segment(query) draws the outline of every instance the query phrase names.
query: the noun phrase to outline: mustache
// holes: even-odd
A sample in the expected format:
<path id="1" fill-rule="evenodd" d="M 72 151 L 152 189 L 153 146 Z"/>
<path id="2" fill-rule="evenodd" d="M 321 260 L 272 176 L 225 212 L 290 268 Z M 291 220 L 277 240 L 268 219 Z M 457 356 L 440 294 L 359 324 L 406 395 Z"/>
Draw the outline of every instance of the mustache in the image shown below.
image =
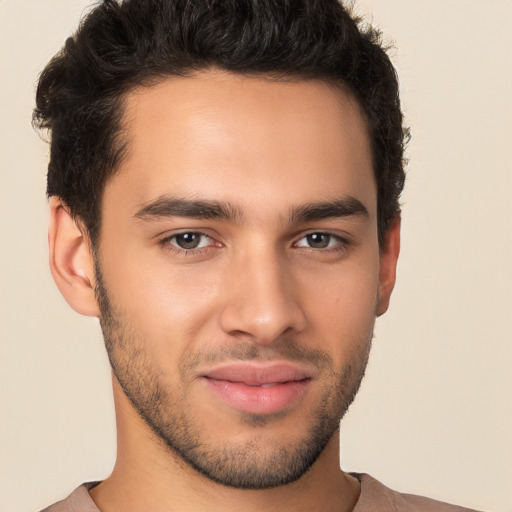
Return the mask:
<path id="1" fill-rule="evenodd" d="M 326 351 L 306 347 L 295 340 L 287 338 L 281 340 L 277 340 L 270 345 L 261 346 L 255 341 L 248 340 L 232 342 L 228 344 L 205 349 L 185 355 L 179 365 L 180 373 L 186 374 L 205 364 L 209 365 L 235 361 L 256 361 L 260 362 L 280 360 L 305 363 L 319 370 L 328 367 L 332 367 L 332 359 Z"/>

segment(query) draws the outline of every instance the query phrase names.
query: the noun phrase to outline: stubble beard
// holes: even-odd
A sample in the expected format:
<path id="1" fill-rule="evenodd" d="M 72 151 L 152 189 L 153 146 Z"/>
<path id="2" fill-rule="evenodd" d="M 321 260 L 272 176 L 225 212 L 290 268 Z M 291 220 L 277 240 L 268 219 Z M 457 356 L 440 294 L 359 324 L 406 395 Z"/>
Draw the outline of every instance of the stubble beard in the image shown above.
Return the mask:
<path id="1" fill-rule="evenodd" d="M 172 454 L 209 479 L 223 485 L 240 489 L 263 489 L 288 484 L 302 477 L 312 466 L 333 436 L 338 434 L 339 424 L 358 392 L 367 365 L 373 334 L 369 332 L 367 339 L 361 340 L 351 360 L 337 373 L 333 368 L 332 359 L 326 352 L 306 349 L 290 339 L 278 342 L 270 349 L 263 350 L 252 342 L 239 344 L 220 349 L 218 354 L 190 354 L 180 362 L 180 384 L 177 389 L 168 390 L 158 379 L 163 372 L 151 358 L 141 340 L 122 313 L 112 304 L 103 282 L 99 264 L 96 263 L 96 295 L 101 313 L 100 322 L 111 367 L 122 389 L 142 419 Z M 196 420 L 187 395 L 187 377 L 200 361 L 207 359 L 230 360 L 269 360 L 273 358 L 285 358 L 313 362 L 329 377 L 320 399 L 304 421 L 308 428 L 300 440 L 278 439 L 269 440 L 264 435 L 265 426 L 279 419 L 279 413 L 267 415 L 243 414 L 240 421 L 252 430 L 251 440 L 242 442 L 224 439 L 209 443 L 205 431 L 207 427 Z"/>

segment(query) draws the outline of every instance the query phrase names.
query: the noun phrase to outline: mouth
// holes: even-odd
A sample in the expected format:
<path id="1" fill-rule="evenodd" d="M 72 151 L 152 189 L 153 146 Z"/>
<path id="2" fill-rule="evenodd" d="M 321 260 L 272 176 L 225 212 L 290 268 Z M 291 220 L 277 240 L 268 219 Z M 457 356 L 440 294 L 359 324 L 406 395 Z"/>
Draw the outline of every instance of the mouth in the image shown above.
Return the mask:
<path id="1" fill-rule="evenodd" d="M 298 403 L 310 387 L 312 376 L 308 370 L 286 363 L 257 364 L 253 363 L 232 363 L 215 368 L 206 372 L 202 377 L 205 384 L 215 397 L 227 405 L 240 411 L 252 414 L 272 414 L 290 409 Z"/>

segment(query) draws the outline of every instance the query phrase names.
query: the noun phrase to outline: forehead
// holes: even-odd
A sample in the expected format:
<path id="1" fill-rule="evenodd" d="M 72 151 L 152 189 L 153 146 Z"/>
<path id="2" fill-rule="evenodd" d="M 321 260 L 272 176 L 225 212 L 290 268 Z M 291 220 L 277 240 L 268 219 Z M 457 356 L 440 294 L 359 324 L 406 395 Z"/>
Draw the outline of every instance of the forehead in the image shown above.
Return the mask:
<path id="1" fill-rule="evenodd" d="M 349 194 L 363 201 L 371 214 L 376 208 L 375 190 L 370 145 L 365 121 L 358 104 L 347 92 L 318 80 L 282 81 L 251 77 L 220 71 L 208 71 L 189 77 L 172 77 L 150 87 L 140 87 L 126 96 L 123 126 L 128 151 L 118 173 L 107 184 L 105 193 L 133 209 L 162 195 L 219 200 L 254 208 L 274 204 L 278 196 L 283 205 L 331 199 L 333 195 Z"/>

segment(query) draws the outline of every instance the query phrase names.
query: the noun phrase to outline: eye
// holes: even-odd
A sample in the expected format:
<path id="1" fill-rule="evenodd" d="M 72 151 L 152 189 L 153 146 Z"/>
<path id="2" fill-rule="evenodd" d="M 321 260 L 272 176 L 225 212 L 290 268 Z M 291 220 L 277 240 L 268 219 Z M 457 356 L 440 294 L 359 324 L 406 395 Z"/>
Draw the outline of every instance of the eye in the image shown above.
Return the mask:
<path id="1" fill-rule="evenodd" d="M 200 249 L 209 246 L 213 240 L 210 237 L 202 233 L 194 232 L 185 232 L 183 233 L 179 233 L 167 238 L 162 242 L 168 243 L 180 249 L 185 250 L 189 250 Z"/>
<path id="2" fill-rule="evenodd" d="M 336 247 L 345 243 L 340 237 L 329 233 L 315 232 L 307 235 L 300 239 L 295 245 L 297 247 L 305 247 L 315 249 L 328 249 Z"/>

